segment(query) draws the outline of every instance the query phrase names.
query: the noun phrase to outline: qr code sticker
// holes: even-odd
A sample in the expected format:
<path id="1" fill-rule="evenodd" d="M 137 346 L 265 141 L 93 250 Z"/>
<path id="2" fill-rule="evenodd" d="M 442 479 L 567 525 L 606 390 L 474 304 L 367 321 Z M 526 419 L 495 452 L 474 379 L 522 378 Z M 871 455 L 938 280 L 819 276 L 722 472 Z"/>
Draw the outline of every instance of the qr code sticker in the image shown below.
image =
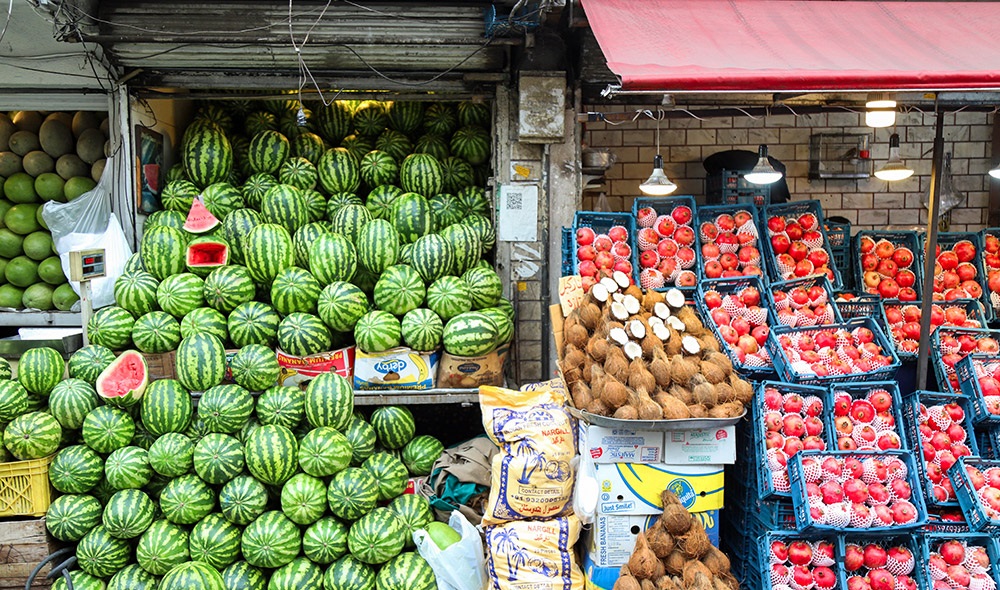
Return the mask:
<path id="1" fill-rule="evenodd" d="M 509 210 L 521 210 L 523 203 L 523 197 L 522 193 L 510 192 L 512 193 L 507 193 L 507 197 L 506 208 Z"/>

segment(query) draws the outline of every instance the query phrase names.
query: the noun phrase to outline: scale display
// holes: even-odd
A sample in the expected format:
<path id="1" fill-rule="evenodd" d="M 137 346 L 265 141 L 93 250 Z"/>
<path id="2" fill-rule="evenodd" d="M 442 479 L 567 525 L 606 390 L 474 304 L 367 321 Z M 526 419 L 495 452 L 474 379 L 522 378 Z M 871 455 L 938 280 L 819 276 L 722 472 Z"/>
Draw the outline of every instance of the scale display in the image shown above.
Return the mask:
<path id="1" fill-rule="evenodd" d="M 70 279 L 74 281 L 89 281 L 106 276 L 105 261 L 105 251 L 101 249 L 99 250 L 78 251 L 70 252 Z"/>

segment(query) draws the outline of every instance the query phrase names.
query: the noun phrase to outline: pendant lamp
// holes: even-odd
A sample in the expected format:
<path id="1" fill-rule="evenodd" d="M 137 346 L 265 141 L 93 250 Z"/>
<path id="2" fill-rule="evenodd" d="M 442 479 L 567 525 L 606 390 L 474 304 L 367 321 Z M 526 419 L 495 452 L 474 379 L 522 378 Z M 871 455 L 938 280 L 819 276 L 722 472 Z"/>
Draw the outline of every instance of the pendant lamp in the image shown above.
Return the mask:
<path id="1" fill-rule="evenodd" d="M 994 178 L 1000 179 L 1000 164 L 998 164 L 998 165 L 988 171 L 989 175 Z"/>
<path id="2" fill-rule="evenodd" d="M 866 106 L 865 122 L 867 126 L 875 128 L 889 127 L 895 124 L 896 114 L 896 101 L 881 93 L 873 93 L 868 95 Z"/>
<path id="3" fill-rule="evenodd" d="M 769 162 L 767 146 L 761 143 L 758 150 L 759 160 L 752 170 L 744 175 L 745 180 L 751 183 L 763 185 L 775 183 L 782 178 L 783 174 L 775 169 Z"/>
<path id="4" fill-rule="evenodd" d="M 677 185 L 669 180 L 663 169 L 663 160 L 660 154 L 659 116 L 659 112 L 657 113 L 656 136 L 656 147 L 657 155 L 654 157 L 653 170 L 649 178 L 639 185 L 640 191 L 644 194 L 654 196 L 661 196 L 669 194 L 677 189 Z"/>
<path id="5" fill-rule="evenodd" d="M 894 133 L 890 136 L 889 145 L 889 160 L 878 170 L 874 174 L 877 178 L 887 181 L 896 181 L 905 179 L 911 176 L 914 171 L 905 165 L 899 154 L 900 139 L 898 133 Z"/>

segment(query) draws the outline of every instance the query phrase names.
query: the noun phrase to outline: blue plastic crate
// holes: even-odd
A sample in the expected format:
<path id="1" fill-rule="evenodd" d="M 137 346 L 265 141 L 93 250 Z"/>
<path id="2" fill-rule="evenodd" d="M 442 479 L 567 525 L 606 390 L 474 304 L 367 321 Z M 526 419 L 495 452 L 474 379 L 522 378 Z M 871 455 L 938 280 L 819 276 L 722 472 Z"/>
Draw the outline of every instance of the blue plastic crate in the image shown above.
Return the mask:
<path id="1" fill-rule="evenodd" d="M 697 277 L 702 264 L 700 249 L 697 245 L 698 230 L 696 222 L 697 218 L 697 209 L 694 197 L 687 195 L 664 197 L 638 197 L 634 200 L 631 214 L 634 240 L 637 239 L 639 229 L 637 222 L 639 210 L 648 207 L 653 208 L 657 215 L 669 214 L 676 206 L 683 205 L 689 207 L 692 213 L 691 226 L 694 231 L 695 239 L 691 245 L 695 255 L 695 260 L 693 265 L 690 269 Z M 634 280 L 636 284 L 640 284 L 639 277 L 640 272 L 639 259 L 640 253 L 637 246 L 633 248 L 633 256 L 632 260 Z M 672 285 L 666 285 L 656 291 L 665 291 L 672 288 L 679 288 L 689 297 L 694 293 L 695 287 L 676 287 Z"/>
<path id="2" fill-rule="evenodd" d="M 830 243 L 832 249 L 843 249 L 849 252 L 851 243 L 851 223 L 846 223 L 836 222 L 829 220 L 825 220 L 825 227 Z"/>
<path id="3" fill-rule="evenodd" d="M 980 233 L 970 232 L 940 232 L 937 237 L 938 245 L 943 251 L 951 249 L 957 243 L 961 241 L 971 241 L 976 247 L 976 256 L 971 262 L 975 266 L 977 274 L 976 280 L 979 284 L 983 292 L 982 298 L 978 298 L 982 303 L 988 314 L 988 319 L 993 320 L 994 316 L 992 312 L 993 308 L 988 293 L 982 255 L 982 242 Z M 921 233 L 921 239 L 925 242 L 926 235 Z"/>
<path id="4" fill-rule="evenodd" d="M 959 511 L 958 515 L 960 519 L 959 521 L 944 518 L 942 514 L 929 511 L 927 524 L 923 528 L 921 532 L 925 535 L 931 533 L 948 533 L 949 535 L 966 534 L 970 533 L 968 525 L 965 521 L 963 516 Z"/>
<path id="5" fill-rule="evenodd" d="M 882 321 L 880 302 L 880 298 L 867 294 L 856 295 L 853 299 L 842 301 L 837 298 L 844 292 L 838 292 L 835 297 L 834 301 L 841 316 L 845 321 L 857 318 L 871 317 L 877 321 Z"/>
<path id="6" fill-rule="evenodd" d="M 962 394 L 971 400 L 974 411 L 974 417 L 977 424 L 992 425 L 1000 425 L 1000 415 L 991 414 L 988 410 L 985 398 L 982 392 L 977 375 L 977 365 L 987 364 L 994 366 L 1000 363 L 1000 355 L 970 354 L 955 364 L 955 371 L 958 378 Z"/>
<path id="7" fill-rule="evenodd" d="M 1000 425 L 980 425 L 975 428 L 976 441 L 980 451 L 979 455 L 985 459 L 995 459 L 1000 460 Z"/>
<path id="8" fill-rule="evenodd" d="M 635 267 L 635 258 L 637 249 L 636 242 L 636 231 L 633 218 L 627 213 L 613 213 L 586 211 L 579 211 L 575 213 L 572 234 L 574 241 L 576 232 L 579 228 L 586 227 L 592 228 L 598 234 L 603 234 L 615 226 L 624 226 L 629 233 L 628 244 L 631 250 L 633 270 L 633 279 L 638 284 L 638 276 Z M 579 259 L 576 257 L 575 245 L 571 248 L 572 256 L 572 274 L 579 274 Z"/>
<path id="9" fill-rule="evenodd" d="M 991 269 L 985 262 L 986 250 L 985 242 L 988 235 L 996 238 L 1000 238 L 1000 228 L 996 227 L 982 229 L 978 234 L 977 257 L 980 262 L 979 268 L 984 271 L 983 279 L 984 293 L 985 299 L 984 304 L 989 308 L 990 318 L 995 319 L 1000 318 L 1000 294 L 990 294 L 988 286 L 988 274 Z"/>
<path id="10" fill-rule="evenodd" d="M 949 376 L 954 375 L 954 370 L 947 368 L 942 359 L 943 355 L 941 340 L 943 335 L 952 335 L 957 337 L 964 334 L 970 335 L 978 339 L 984 337 L 990 337 L 1000 341 L 1000 330 L 977 329 L 971 328 L 940 327 L 931 334 L 931 344 L 930 348 L 931 360 L 937 382 L 942 392 L 961 393 L 960 387 L 953 386 Z M 968 353 L 958 352 L 963 357 Z"/>
<path id="11" fill-rule="evenodd" d="M 861 318 L 831 326 L 820 326 L 786 329 L 771 332 L 766 344 L 777 374 L 784 380 L 792 383 L 824 386 L 829 384 L 873 380 L 891 380 L 901 365 L 893 346 L 876 321 L 870 318 Z M 889 365 L 864 373 L 855 373 L 847 375 L 835 375 L 819 376 L 813 373 L 799 374 L 792 370 L 778 339 L 781 334 L 812 332 L 833 329 L 844 329 L 850 332 L 861 326 L 872 331 L 874 340 L 891 360 Z"/>
<path id="12" fill-rule="evenodd" d="M 995 584 L 1000 585 L 1000 553 L 996 539 L 987 534 L 971 532 L 951 532 L 943 531 L 924 534 L 919 538 L 920 554 L 917 564 L 924 582 L 920 587 L 931 589 L 927 583 L 930 579 L 930 574 L 927 567 L 932 552 L 936 552 L 937 548 L 945 541 L 956 540 L 965 542 L 967 546 L 979 546 L 985 548 L 991 564 L 989 573 Z"/>
<path id="13" fill-rule="evenodd" d="M 792 499 L 794 505 L 797 525 L 800 531 L 823 531 L 876 533 L 918 529 L 926 524 L 927 512 L 923 497 L 917 490 L 919 485 L 914 457 L 908 450 L 869 452 L 853 451 L 802 451 L 793 456 L 789 463 L 789 471 L 792 488 Z M 815 522 L 811 515 L 803 473 L 802 460 L 811 457 L 821 461 L 829 456 L 841 459 L 852 457 L 862 460 L 869 458 L 884 459 L 891 456 L 901 459 L 906 466 L 906 479 L 913 491 L 910 500 L 916 511 L 916 518 L 913 523 L 874 527 L 860 529 L 849 527 L 839 527 Z"/>
<path id="14" fill-rule="evenodd" d="M 983 471 L 992 467 L 1000 467 L 1000 460 L 992 460 L 973 457 L 962 457 L 949 469 L 948 474 L 951 479 L 959 504 L 971 530 L 996 535 L 1000 532 L 1000 519 L 993 519 L 986 512 L 980 502 L 977 491 L 973 487 L 966 470 L 967 466 L 974 467 Z"/>
<path id="15" fill-rule="evenodd" d="M 861 240 L 866 237 L 872 239 L 876 244 L 884 239 L 893 244 L 896 248 L 905 247 L 909 249 L 913 256 L 913 261 L 909 269 L 915 273 L 915 282 L 912 288 L 919 294 L 922 293 L 921 287 L 923 283 L 923 242 L 916 231 L 908 231 L 863 230 L 854 235 L 852 240 L 853 258 L 851 267 L 853 271 L 855 288 L 862 292 L 878 296 L 877 292 L 871 294 L 867 289 L 864 282 L 864 271 L 861 262 Z"/>
<path id="16" fill-rule="evenodd" d="M 701 254 L 704 241 L 701 236 L 700 226 L 706 222 L 714 222 L 719 215 L 726 214 L 734 215 L 739 212 L 748 212 L 751 216 L 751 222 L 758 235 L 757 240 L 754 245 L 760 252 L 761 259 L 759 265 L 762 271 L 765 265 L 763 248 L 759 234 L 759 215 L 756 207 L 749 205 L 740 205 L 725 205 L 703 206 L 697 208 L 696 222 L 694 227 L 696 235 L 696 242 L 699 255 Z M 698 279 L 705 279 L 704 268 L 707 261 L 702 259 L 698 267 Z M 761 278 L 767 284 L 766 273 L 762 273 Z"/>
<path id="17" fill-rule="evenodd" d="M 825 221 L 820 202 L 815 200 L 805 200 L 771 205 L 764 208 L 760 220 L 760 232 L 762 247 L 762 254 L 767 261 L 769 281 L 776 282 L 786 280 L 777 269 L 776 256 L 770 245 L 770 236 L 767 226 L 767 220 L 774 215 L 786 216 L 799 216 L 809 212 L 817 217 L 819 224 L 818 231 L 823 235 L 823 247 L 828 253 L 834 276 L 831 282 L 836 289 L 843 289 L 843 283 L 840 272 L 836 265 L 830 241 L 825 228 Z"/>
<path id="18" fill-rule="evenodd" d="M 834 384 L 829 386 L 825 394 L 824 401 L 826 427 L 830 435 L 830 449 L 836 449 L 839 445 L 839 438 L 835 425 L 836 418 L 833 411 L 834 403 L 839 394 L 848 394 L 852 400 L 865 399 L 871 391 L 878 389 L 886 390 L 892 399 L 891 413 L 895 424 L 892 430 L 899 436 L 901 448 L 908 449 L 902 418 L 901 408 L 903 404 L 898 385 L 895 381 L 866 381 L 865 382 Z"/>
<path id="19" fill-rule="evenodd" d="M 908 302 L 901 302 L 897 300 L 886 300 L 878 299 L 880 314 L 886 328 L 886 333 L 893 342 L 897 354 L 901 360 L 916 360 L 918 352 L 908 352 L 901 349 L 899 344 L 892 335 L 892 327 L 889 323 L 887 310 L 897 307 L 901 308 L 911 305 L 921 308 L 922 304 L 920 301 Z M 946 309 L 955 306 L 961 306 L 965 309 L 967 320 L 978 321 L 983 329 L 987 328 L 987 320 L 981 303 L 977 300 L 963 299 L 959 300 L 934 302 L 934 304 Z M 938 327 L 932 326 L 932 333 Z"/>
<path id="20" fill-rule="evenodd" d="M 739 362 L 731 347 L 722 337 L 715 322 L 711 318 L 711 312 L 704 303 L 705 293 L 713 290 L 718 292 L 723 296 L 740 292 L 749 287 L 757 288 L 761 297 L 760 307 L 766 312 L 768 326 L 773 328 L 776 324 L 776 319 L 772 308 L 767 304 L 766 289 L 760 277 L 750 276 L 725 279 L 707 279 L 699 281 L 696 289 L 695 302 L 704 324 L 710 329 L 724 351 L 730 358 L 735 369 L 742 375 L 755 380 L 764 379 L 774 375 L 774 370 L 772 366 L 758 367 L 752 367 Z"/>
<path id="21" fill-rule="evenodd" d="M 833 321 L 829 324 L 838 324 L 843 323 L 844 319 L 841 315 L 838 308 L 834 303 L 835 295 L 832 285 L 826 277 L 822 275 L 813 275 L 807 277 L 772 283 L 767 291 L 768 303 L 772 310 L 775 310 L 775 318 L 777 319 L 776 311 L 779 307 L 773 294 L 777 291 L 781 291 L 786 294 L 792 290 L 801 287 L 807 290 L 815 286 L 821 287 L 826 291 L 827 299 L 827 304 L 830 306 L 833 313 Z M 781 328 L 782 324 L 778 321 L 774 328 Z"/>
<path id="22" fill-rule="evenodd" d="M 562 276 L 569 276 L 574 274 L 576 260 L 575 251 L 575 236 L 572 228 L 566 227 L 561 227 L 561 268 Z"/>
<path id="23" fill-rule="evenodd" d="M 776 541 L 781 541 L 787 545 L 795 541 L 804 541 L 810 543 L 815 543 L 823 541 L 830 543 L 833 549 L 833 564 L 828 566 L 836 572 L 837 568 L 839 543 L 837 535 L 830 533 L 807 533 L 784 531 L 767 531 L 757 539 L 757 552 L 759 556 L 759 574 L 761 582 L 760 590 L 769 590 L 773 587 L 771 577 L 771 545 Z M 840 583 L 837 589 L 846 590 L 846 585 Z M 792 564 L 785 562 L 791 570 Z"/>
<path id="24" fill-rule="evenodd" d="M 847 589 L 848 572 L 844 566 L 847 546 L 852 544 L 864 547 L 869 544 L 874 543 L 887 550 L 893 547 L 904 546 L 910 551 L 914 561 L 914 570 L 909 574 L 919 589 L 932 590 L 925 585 L 925 577 L 921 571 L 921 552 L 920 543 L 917 535 L 908 534 L 890 535 L 869 535 L 864 533 L 838 534 L 837 541 L 837 564 L 835 568 L 838 575 L 838 583 L 840 588 Z M 863 566 L 854 575 L 864 575 L 870 569 Z"/>
<path id="25" fill-rule="evenodd" d="M 770 203 L 771 185 L 755 184 L 745 180 L 744 176 L 750 170 L 722 170 L 706 176 L 706 197 L 709 202 L 717 202 L 723 204 L 737 204 L 761 207 Z"/>

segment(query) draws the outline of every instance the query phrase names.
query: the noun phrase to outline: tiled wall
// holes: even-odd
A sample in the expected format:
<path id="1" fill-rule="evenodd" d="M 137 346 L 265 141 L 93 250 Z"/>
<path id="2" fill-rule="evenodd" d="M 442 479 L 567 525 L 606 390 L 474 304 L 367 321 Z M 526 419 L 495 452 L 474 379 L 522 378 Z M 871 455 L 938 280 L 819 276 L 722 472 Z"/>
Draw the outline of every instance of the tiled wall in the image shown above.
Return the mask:
<path id="1" fill-rule="evenodd" d="M 864 114 L 846 111 L 806 115 L 781 114 L 755 118 L 744 116 L 698 120 L 692 117 L 665 120 L 660 123 L 660 147 L 668 177 L 679 185 L 676 194 L 705 195 L 705 172 L 701 161 L 711 154 L 730 149 L 756 150 L 758 144 L 767 143 L 770 155 L 782 161 L 787 167 L 788 185 L 793 199 L 819 199 L 827 216 L 839 215 L 850 220 L 855 229 L 913 226 L 926 223 L 926 212 L 921 202 L 929 187 L 935 115 L 916 112 L 898 115 L 895 130 L 901 137 L 901 156 L 916 173 L 907 180 L 890 183 L 872 177 L 865 180 L 809 180 L 809 138 L 813 133 L 874 133 L 871 151 L 877 169 L 888 156 L 888 140 L 893 128 L 874 129 L 864 126 Z M 944 129 L 945 151 L 952 153 L 952 169 L 955 188 L 965 193 L 966 202 L 952 212 L 950 231 L 980 230 L 987 221 L 990 146 L 993 113 L 960 112 L 946 115 Z M 654 155 L 656 122 L 645 116 L 631 123 L 587 123 L 584 138 L 586 148 L 609 148 L 617 154 L 618 162 L 606 173 L 604 187 L 611 210 L 630 210 L 633 198 L 639 195 L 638 185 L 649 176 Z M 635 112 L 640 106 L 587 106 L 589 111 L 612 112 Z M 585 191 L 584 208 L 593 208 L 601 191 Z"/>

